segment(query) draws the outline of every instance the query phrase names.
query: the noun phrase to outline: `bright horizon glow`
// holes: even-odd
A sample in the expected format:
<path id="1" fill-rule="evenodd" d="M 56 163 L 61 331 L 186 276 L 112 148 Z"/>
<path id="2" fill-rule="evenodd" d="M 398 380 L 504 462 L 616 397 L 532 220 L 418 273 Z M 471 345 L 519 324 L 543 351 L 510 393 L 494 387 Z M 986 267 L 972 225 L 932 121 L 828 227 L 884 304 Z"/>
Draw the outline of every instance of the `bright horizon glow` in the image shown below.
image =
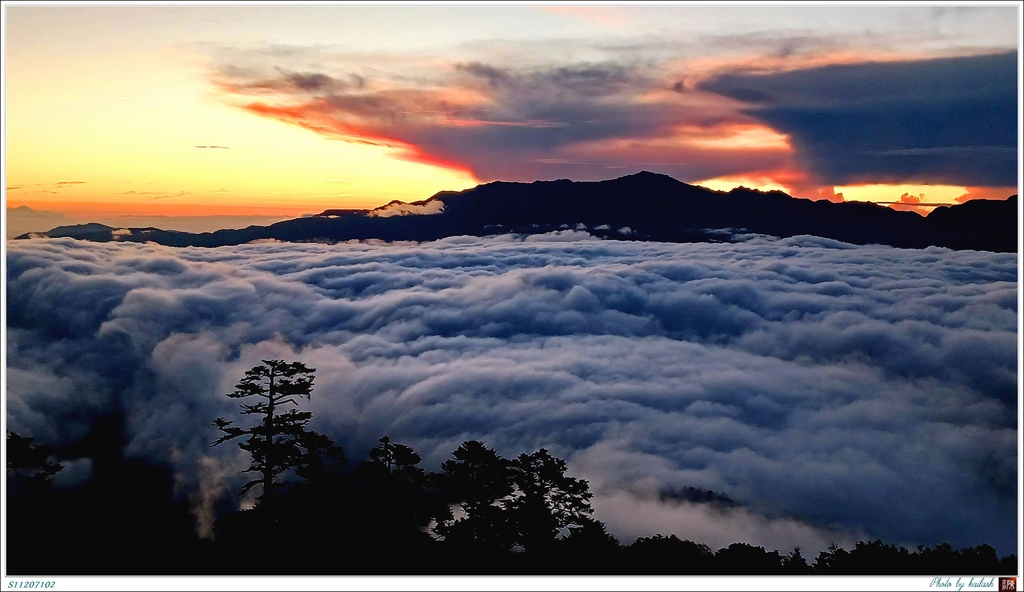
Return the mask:
<path id="1" fill-rule="evenodd" d="M 918 210 L 922 213 L 926 213 L 938 205 L 962 203 L 968 199 L 994 199 L 1003 200 L 1017 193 L 1017 189 L 1013 187 L 999 188 L 989 188 L 985 191 L 973 191 L 970 187 L 945 185 L 875 184 L 836 186 L 834 190 L 836 194 L 841 194 L 846 202 L 871 202 L 902 209 Z"/>
<path id="2" fill-rule="evenodd" d="M 693 184 L 717 191 L 728 192 L 736 188 L 743 187 L 750 189 L 755 189 L 766 192 L 773 191 L 780 191 L 788 193 L 792 190 L 768 177 L 722 177 L 724 178 L 709 179 L 696 182 Z"/>
<path id="3" fill-rule="evenodd" d="M 955 203 L 955 199 L 967 193 L 967 188 L 947 185 L 866 184 L 863 185 L 835 186 L 835 192 L 843 194 L 845 201 L 894 202 L 899 202 L 902 196 L 906 194 L 925 203 Z"/>
<path id="4" fill-rule="evenodd" d="M 675 5 L 629 6 L 405 6 L 340 4 L 223 6 L 209 5 L 32 6 L 5 4 L 5 205 L 74 216 L 301 215 L 331 209 L 371 209 L 395 200 L 409 202 L 495 180 L 610 179 L 647 169 L 724 192 L 741 185 L 803 197 L 829 195 L 829 180 L 816 178 L 800 163 L 789 136 L 752 116 L 749 104 L 695 87 L 722 72 L 778 72 L 825 65 L 944 57 L 970 46 L 972 54 L 1016 48 L 1015 32 L 998 9 L 977 9 L 956 17 L 904 7 L 764 7 Z M 834 188 L 850 201 L 898 201 L 903 193 L 944 204 L 995 193 L 991 188 L 873 184 Z M 926 16 L 942 27 L 942 34 L 919 34 L 917 16 Z M 808 32 L 791 38 L 794 22 Z M 318 86 L 324 79 L 337 87 L 327 92 Z"/>

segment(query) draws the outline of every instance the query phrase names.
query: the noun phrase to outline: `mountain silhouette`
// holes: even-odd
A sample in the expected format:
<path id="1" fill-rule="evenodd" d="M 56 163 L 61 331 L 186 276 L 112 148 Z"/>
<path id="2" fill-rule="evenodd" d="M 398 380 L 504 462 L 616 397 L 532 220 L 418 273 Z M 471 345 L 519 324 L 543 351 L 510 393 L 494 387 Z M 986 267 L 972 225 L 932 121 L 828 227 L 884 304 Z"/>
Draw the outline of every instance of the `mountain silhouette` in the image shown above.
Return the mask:
<path id="1" fill-rule="evenodd" d="M 1002 200 L 975 200 L 959 205 L 938 207 L 926 217 L 866 202 L 836 203 L 795 198 L 779 191 L 766 192 L 740 187 L 726 193 L 684 183 L 667 176 L 646 171 L 610 180 L 593 182 L 561 180 L 526 183 L 496 181 L 458 192 L 442 191 L 428 199 L 407 204 L 396 201 L 372 210 L 327 210 L 319 214 L 268 225 L 204 233 L 192 233 L 146 228 L 117 229 L 95 224 L 59 228 L 47 233 L 33 233 L 16 238 L 69 236 L 94 241 L 154 242 L 170 246 L 226 246 L 271 239 L 292 242 L 335 241 L 365 239 L 428 241 L 456 235 L 537 234 L 563 229 L 580 229 L 605 238 L 675 242 L 724 242 L 739 234 L 761 234 L 782 237 L 812 235 L 855 244 L 881 244 L 907 248 L 940 247 L 1008 252 L 1017 252 L 1017 194 Z"/>

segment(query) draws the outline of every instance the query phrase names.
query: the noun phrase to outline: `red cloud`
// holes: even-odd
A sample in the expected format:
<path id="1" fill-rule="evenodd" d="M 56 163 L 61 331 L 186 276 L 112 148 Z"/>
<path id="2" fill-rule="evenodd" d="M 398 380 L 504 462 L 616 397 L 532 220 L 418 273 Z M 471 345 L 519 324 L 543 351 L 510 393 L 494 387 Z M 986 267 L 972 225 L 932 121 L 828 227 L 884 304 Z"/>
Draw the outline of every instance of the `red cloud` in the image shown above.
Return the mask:
<path id="1" fill-rule="evenodd" d="M 900 198 L 900 202 L 889 204 L 892 209 L 904 211 L 912 211 L 922 215 L 927 215 L 935 206 L 920 206 L 925 197 L 923 193 L 915 196 L 908 193 L 903 193 Z"/>
<path id="2" fill-rule="evenodd" d="M 312 103 L 289 106 L 278 106 L 261 103 L 251 103 L 243 107 L 249 112 L 296 125 L 327 136 L 349 141 L 387 147 L 395 149 L 398 157 L 404 160 L 469 173 L 467 167 L 459 163 L 446 160 L 423 151 L 420 147 L 395 138 L 382 135 L 368 127 L 349 124 L 339 118 L 332 116 L 333 111 L 322 99 Z"/>
<path id="3" fill-rule="evenodd" d="M 334 139 L 391 147 L 399 158 L 472 173 L 478 180 L 529 180 L 554 178 L 601 179 L 642 169 L 655 170 L 689 181 L 744 173 L 753 170 L 778 170 L 792 166 L 788 143 L 774 132 L 739 112 L 734 102 L 711 99 L 700 91 L 668 92 L 659 71 L 613 63 L 586 63 L 515 69 L 473 62 L 418 73 L 417 77 L 379 72 L 376 78 L 320 72 L 294 73 L 280 67 L 259 73 L 253 69 L 222 67 L 215 82 L 235 105 L 251 113 L 296 125 Z"/>

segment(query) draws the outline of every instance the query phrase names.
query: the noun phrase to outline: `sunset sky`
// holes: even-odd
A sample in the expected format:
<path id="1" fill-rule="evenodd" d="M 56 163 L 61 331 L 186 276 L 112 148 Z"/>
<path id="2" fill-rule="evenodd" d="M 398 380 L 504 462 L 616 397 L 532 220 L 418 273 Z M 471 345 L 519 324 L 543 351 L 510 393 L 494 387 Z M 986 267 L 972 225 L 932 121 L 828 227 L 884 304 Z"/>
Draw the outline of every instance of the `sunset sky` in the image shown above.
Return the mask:
<path id="1" fill-rule="evenodd" d="M 75 219 L 120 216 L 294 216 L 335 208 L 376 207 L 394 199 L 412 201 L 494 180 L 605 179 L 648 170 L 717 189 L 745 186 L 785 191 L 799 197 L 893 202 L 904 208 L 1015 194 L 1018 181 L 1018 6 L 738 5 L 356 5 L 28 6 L 13 2 L 5 4 L 5 76 L 6 206 Z"/>
<path id="2" fill-rule="evenodd" d="M 4 302 L 3 428 L 32 440 L 64 467 L 21 516 L 48 515 L 35 545 L 24 545 L 16 575 L 52 565 L 64 590 L 120 588 L 76 569 L 94 556 L 97 570 L 190 574 L 240 571 L 234 544 L 251 527 L 290 530 L 291 515 L 328 534 L 336 561 L 268 559 L 256 571 L 366 572 L 415 570 L 451 575 L 505 564 L 512 574 L 554 566 L 613 571 L 615 556 L 647 570 L 662 546 L 728 552 L 676 567 L 715 570 L 754 545 L 796 571 L 826 551 L 871 541 L 920 551 L 917 568 L 960 548 L 965 558 L 1021 552 L 1020 250 L 1008 252 L 1008 224 L 977 225 L 1019 204 L 973 202 L 946 218 L 916 219 L 940 206 L 1012 196 L 1021 184 L 1021 1 L 973 3 L 448 3 L 35 3 L 1 0 L 3 22 Z M 443 468 L 461 443 L 475 439 L 507 459 L 545 449 L 588 486 L 595 518 L 567 542 L 526 492 L 524 464 L 509 474 L 501 505 L 528 509 L 494 517 L 497 532 L 462 546 L 481 531 L 472 521 L 423 529 L 435 509 L 474 516 L 457 473 Z M 297 402 L 309 428 L 343 446 L 348 468 L 336 471 L 318 460 L 326 439 L 299 437 L 300 463 L 239 496 L 266 451 L 210 443 L 251 423 L 232 388 L 268 359 L 318 368 L 314 391 Z M 633 186 L 661 194 L 674 184 L 653 174 L 579 193 L 571 208 L 540 190 L 527 206 L 504 188 L 375 214 L 446 214 L 389 220 L 339 214 L 212 237 L 181 237 L 138 228 L 205 232 L 273 223 L 334 209 L 366 209 L 498 181 L 613 180 L 642 170 L 726 192 L 740 186 L 859 206 L 793 202 L 737 191 L 725 216 L 693 190 L 695 208 L 647 206 Z M 383 435 L 421 454 L 423 474 L 447 470 L 455 479 L 416 481 L 363 464 Z M 399 562 L 381 565 L 350 559 L 393 539 Z M 413 499 L 408 514 L 380 517 L 369 497 Z M 343 501 L 279 515 L 273 499 Z M 30 233 L 91 222 L 113 226 L 100 232 Z M 626 578 L 587 578 L 581 586 L 607 590 Z M 218 590 L 261 589 L 248 577 L 236 587 L 218 575 Z M 673 229 L 670 217 L 700 208 L 702 212 Z M 656 537 L 619 555 L 600 532 L 624 546 Z M 155 553 L 147 541 L 160 541 L 175 553 Z M 352 587 L 331 579 L 317 589 Z"/>

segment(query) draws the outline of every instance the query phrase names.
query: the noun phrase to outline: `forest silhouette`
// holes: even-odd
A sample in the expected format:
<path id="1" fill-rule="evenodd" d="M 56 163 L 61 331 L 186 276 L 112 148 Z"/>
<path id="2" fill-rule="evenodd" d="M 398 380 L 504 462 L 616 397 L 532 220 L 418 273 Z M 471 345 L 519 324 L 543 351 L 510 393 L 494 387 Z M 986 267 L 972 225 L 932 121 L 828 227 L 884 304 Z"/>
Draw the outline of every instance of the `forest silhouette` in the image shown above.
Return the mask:
<path id="1" fill-rule="evenodd" d="M 239 419 L 216 418 L 212 424 L 222 435 L 211 446 L 235 442 L 252 460 L 243 472 L 252 476 L 235 494 L 219 500 L 213 528 L 201 528 L 201 518 L 177 489 L 171 468 L 123 456 L 123 423 L 114 415 L 92 432 L 94 451 L 91 480 L 71 487 L 56 487 L 53 480 L 63 467 L 57 450 L 20 434 L 7 431 L 7 563 L 9 575 L 475 575 L 865 575 L 1016 574 L 1016 555 L 1000 556 L 988 544 L 957 550 L 947 543 L 911 550 L 879 541 L 859 541 L 850 551 L 833 545 L 808 560 L 798 547 L 785 554 L 739 541 L 716 551 L 703 544 L 660 533 L 623 545 L 594 517 L 588 482 L 568 475 L 566 463 L 543 448 L 506 459 L 480 440 L 463 441 L 434 473 L 423 469 L 418 452 L 384 435 L 362 461 L 350 462 L 333 438 L 308 428 L 313 413 L 298 410 L 300 401 L 310 399 L 316 371 L 299 362 L 264 360 L 244 375 L 228 397 L 240 401 Z M 710 503 L 735 503 L 711 491 L 687 490 L 686 497 Z M 240 509 L 240 498 L 257 493 L 250 508 Z"/>

